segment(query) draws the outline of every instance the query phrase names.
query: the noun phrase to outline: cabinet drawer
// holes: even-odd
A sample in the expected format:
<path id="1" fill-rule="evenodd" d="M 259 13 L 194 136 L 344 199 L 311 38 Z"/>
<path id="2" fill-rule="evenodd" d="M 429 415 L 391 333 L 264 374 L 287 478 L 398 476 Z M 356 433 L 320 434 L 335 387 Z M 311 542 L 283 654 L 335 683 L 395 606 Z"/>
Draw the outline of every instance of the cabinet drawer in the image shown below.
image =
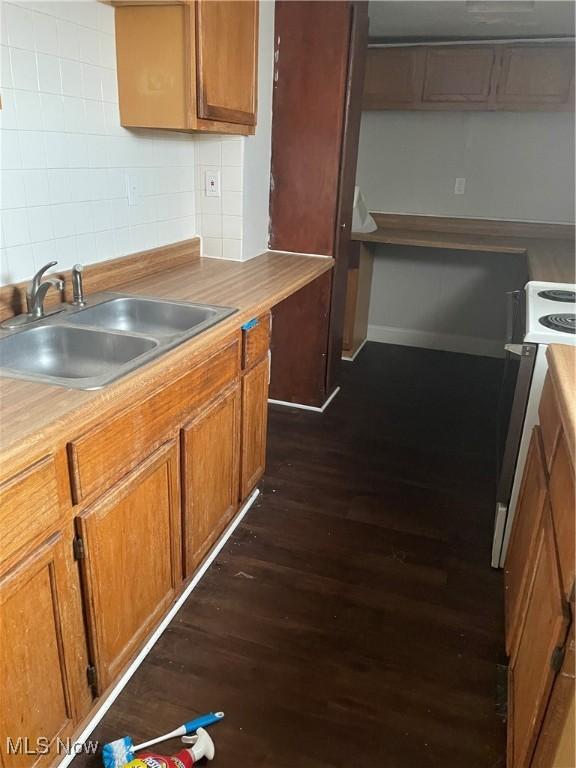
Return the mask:
<path id="1" fill-rule="evenodd" d="M 74 501 L 78 503 L 105 489 L 135 466 L 157 446 L 161 444 L 171 432 L 188 413 L 210 399 L 232 382 L 239 372 L 239 339 L 235 338 L 226 347 L 200 363 L 182 377 L 137 405 L 123 411 L 110 422 L 91 431 L 69 444 Z"/>
<path id="2" fill-rule="evenodd" d="M 546 467 L 550 469 L 554 455 L 561 427 L 561 420 L 557 405 L 553 384 L 550 375 L 548 374 L 545 381 L 539 406 L 539 417 Z"/>
<path id="3" fill-rule="evenodd" d="M 54 529 L 60 520 L 61 508 L 61 496 L 59 490 L 56 462 L 54 455 L 48 455 L 0 485 L 0 540 L 2 544 L 0 551 L 0 566 L 6 563 L 12 556 L 26 545 L 35 543 Z"/>
<path id="4" fill-rule="evenodd" d="M 270 345 L 271 325 L 271 315 L 268 313 L 245 324 L 242 328 L 242 369 L 246 370 L 250 368 L 266 356 Z"/>

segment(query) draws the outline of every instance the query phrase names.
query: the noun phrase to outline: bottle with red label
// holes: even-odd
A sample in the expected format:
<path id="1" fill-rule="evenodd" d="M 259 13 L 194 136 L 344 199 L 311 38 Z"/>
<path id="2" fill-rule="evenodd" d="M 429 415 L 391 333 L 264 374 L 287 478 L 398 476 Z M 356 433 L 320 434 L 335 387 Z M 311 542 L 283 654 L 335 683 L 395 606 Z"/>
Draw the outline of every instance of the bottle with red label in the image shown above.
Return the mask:
<path id="1" fill-rule="evenodd" d="M 215 747 L 212 739 L 204 728 L 198 728 L 195 736 L 183 736 L 182 741 L 186 743 L 191 743 L 191 747 L 180 750 L 176 755 L 168 756 L 152 753 L 143 752 L 135 759 L 126 764 L 124 768 L 191 768 L 200 760 L 205 757 L 209 760 L 213 760 L 215 753 Z"/>

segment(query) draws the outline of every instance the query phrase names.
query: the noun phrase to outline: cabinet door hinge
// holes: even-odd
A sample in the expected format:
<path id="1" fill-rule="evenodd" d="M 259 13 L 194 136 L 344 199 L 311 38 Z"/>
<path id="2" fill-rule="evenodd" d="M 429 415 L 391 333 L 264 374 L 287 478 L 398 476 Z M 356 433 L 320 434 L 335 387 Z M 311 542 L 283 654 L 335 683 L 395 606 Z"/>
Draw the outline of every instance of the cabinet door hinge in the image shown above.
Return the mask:
<path id="1" fill-rule="evenodd" d="M 73 550 L 74 558 L 76 561 L 80 560 L 85 559 L 85 550 L 84 543 L 82 538 L 77 536 L 73 540 Z"/>
<path id="2" fill-rule="evenodd" d="M 97 692 L 96 690 L 97 684 L 97 679 L 96 668 L 92 665 L 87 665 L 86 673 L 88 684 L 95 696 Z"/>
<path id="3" fill-rule="evenodd" d="M 552 651 L 551 662 L 550 660 L 552 670 L 556 673 L 560 672 L 564 660 L 565 652 L 565 646 L 558 646 Z"/>

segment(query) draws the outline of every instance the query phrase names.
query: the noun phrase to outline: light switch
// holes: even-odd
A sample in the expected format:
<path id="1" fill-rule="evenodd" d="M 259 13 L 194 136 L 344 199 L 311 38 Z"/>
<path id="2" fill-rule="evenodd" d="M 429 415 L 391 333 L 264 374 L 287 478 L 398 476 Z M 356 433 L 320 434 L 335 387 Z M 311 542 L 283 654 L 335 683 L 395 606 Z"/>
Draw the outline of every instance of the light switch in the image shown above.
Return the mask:
<path id="1" fill-rule="evenodd" d="M 205 193 L 207 197 L 220 197 L 221 193 L 220 175 L 220 171 L 205 171 Z"/>

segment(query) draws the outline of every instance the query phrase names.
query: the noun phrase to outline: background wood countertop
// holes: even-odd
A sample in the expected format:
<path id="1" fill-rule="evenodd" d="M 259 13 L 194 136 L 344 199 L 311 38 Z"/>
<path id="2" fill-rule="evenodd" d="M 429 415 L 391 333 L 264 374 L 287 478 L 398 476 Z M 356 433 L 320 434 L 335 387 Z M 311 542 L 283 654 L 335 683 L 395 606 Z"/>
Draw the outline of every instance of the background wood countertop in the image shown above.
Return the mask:
<path id="1" fill-rule="evenodd" d="M 234 307 L 239 311 L 211 328 L 101 390 L 84 391 L 0 377 L 0 452 L 1 474 L 5 477 L 72 436 L 85 431 L 137 397 L 144 397 L 166 379 L 180 375 L 196 360 L 240 328 L 244 322 L 264 312 L 333 267 L 333 259 L 276 252 L 266 252 L 246 262 L 236 262 L 207 258 L 193 258 L 189 263 L 117 284 L 107 290 Z"/>
<path id="2" fill-rule="evenodd" d="M 527 259 L 529 280 L 572 283 L 576 282 L 574 227 L 564 224 L 542 224 L 527 222 L 512 222 L 493 220 L 377 213 L 373 211 L 372 215 L 378 227 L 373 233 L 352 233 L 352 239 L 368 243 L 405 245 L 454 250 L 524 255 Z"/>

